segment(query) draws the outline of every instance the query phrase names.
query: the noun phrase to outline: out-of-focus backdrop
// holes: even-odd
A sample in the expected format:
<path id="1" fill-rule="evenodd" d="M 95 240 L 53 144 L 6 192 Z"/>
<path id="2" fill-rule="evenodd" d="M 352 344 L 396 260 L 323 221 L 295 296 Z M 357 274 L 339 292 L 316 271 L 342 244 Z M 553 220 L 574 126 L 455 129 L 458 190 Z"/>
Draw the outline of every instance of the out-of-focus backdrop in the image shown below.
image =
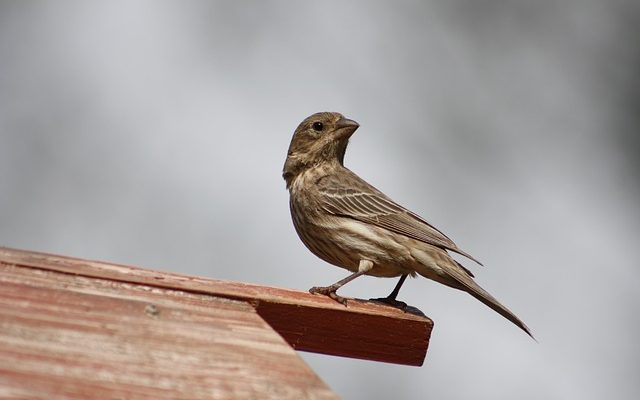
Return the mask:
<path id="1" fill-rule="evenodd" d="M 346 272 L 318 260 L 303 247 L 292 228 L 281 169 L 292 132 L 301 120 L 315 111 L 339 111 L 361 123 L 347 153 L 346 165 L 405 206 L 424 216 L 487 266 L 469 264 L 480 283 L 529 324 L 539 344 L 472 297 L 423 279 L 409 280 L 400 297 L 435 319 L 435 328 L 425 366 L 416 368 L 306 354 L 301 354 L 336 392 L 346 399 L 604 399 L 636 399 L 639 393 L 640 257 L 640 5 L 636 1 L 566 1 L 292 2 L 116 1 L 1 2 L 0 7 L 0 245 L 303 290 L 343 278 Z M 386 295 L 395 281 L 364 277 L 345 287 L 341 294 L 366 298 Z"/>

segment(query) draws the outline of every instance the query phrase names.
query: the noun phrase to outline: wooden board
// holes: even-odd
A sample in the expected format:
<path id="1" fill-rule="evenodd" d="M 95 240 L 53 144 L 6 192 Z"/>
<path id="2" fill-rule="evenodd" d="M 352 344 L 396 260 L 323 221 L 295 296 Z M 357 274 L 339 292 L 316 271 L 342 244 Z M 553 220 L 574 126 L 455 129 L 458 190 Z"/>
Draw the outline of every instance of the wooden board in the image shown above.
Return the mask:
<path id="1" fill-rule="evenodd" d="M 255 311 L 254 307 L 246 302 L 209 295 L 33 268 L 0 262 L 0 398 L 32 399 L 139 399 L 143 398 L 164 399 L 333 399 L 337 398 L 293 350 Z"/>
<path id="2" fill-rule="evenodd" d="M 0 262 L 9 264 L 131 283 L 143 284 L 155 287 L 184 290 L 190 292 L 210 295 L 249 302 L 264 319 L 293 347 L 298 350 L 416 366 L 423 365 L 434 323 L 417 309 L 407 312 L 372 302 L 351 299 L 346 307 L 324 296 L 299 291 L 175 274 L 128 266 L 12 249 L 0 247 Z"/>

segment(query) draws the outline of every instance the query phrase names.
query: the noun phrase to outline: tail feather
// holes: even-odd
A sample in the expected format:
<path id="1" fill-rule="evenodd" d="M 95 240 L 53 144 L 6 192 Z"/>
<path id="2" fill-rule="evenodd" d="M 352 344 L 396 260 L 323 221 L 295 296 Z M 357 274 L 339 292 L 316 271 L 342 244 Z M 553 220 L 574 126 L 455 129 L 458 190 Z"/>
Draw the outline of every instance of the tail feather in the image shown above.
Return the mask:
<path id="1" fill-rule="evenodd" d="M 521 320 L 513 313 L 487 292 L 475 283 L 475 287 L 468 291 L 471 295 L 510 321 L 521 329 L 531 337 L 535 340 L 535 338 L 526 324 Z"/>
<path id="2" fill-rule="evenodd" d="M 464 290 L 483 303 L 510 321 L 528 334 L 531 338 L 535 339 L 530 330 L 523 321 L 522 321 L 513 313 L 503 305 L 489 293 L 478 285 L 465 271 L 467 269 L 448 268 L 444 271 L 459 284 L 458 288 Z"/>
<path id="3" fill-rule="evenodd" d="M 529 328 L 514 314 L 491 295 L 477 284 L 473 279 L 473 273 L 456 261 L 445 251 L 441 249 L 431 248 L 422 249 L 416 248 L 411 248 L 411 255 L 419 262 L 415 266 L 418 273 L 423 276 L 451 287 L 465 291 L 513 323 L 535 340 Z"/>

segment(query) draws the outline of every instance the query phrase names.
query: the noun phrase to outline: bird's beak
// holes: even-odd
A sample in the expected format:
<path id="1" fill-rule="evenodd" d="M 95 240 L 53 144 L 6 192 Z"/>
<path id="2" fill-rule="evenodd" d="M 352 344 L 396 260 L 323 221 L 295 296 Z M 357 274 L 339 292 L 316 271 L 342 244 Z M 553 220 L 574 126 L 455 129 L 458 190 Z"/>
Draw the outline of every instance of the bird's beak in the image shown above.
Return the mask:
<path id="1" fill-rule="evenodd" d="M 352 120 L 343 117 L 336 123 L 336 127 L 339 137 L 350 137 L 355 131 L 359 127 L 358 123 Z"/>

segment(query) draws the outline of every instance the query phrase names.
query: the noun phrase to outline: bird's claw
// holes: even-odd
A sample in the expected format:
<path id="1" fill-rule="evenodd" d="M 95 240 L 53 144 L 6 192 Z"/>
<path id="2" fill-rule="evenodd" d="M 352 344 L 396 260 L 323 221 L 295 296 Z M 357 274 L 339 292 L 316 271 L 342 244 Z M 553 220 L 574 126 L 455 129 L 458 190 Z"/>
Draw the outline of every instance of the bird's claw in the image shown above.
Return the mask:
<path id="1" fill-rule="evenodd" d="M 347 299 L 336 294 L 337 287 L 329 286 L 327 287 L 313 287 L 309 289 L 309 293 L 314 294 L 321 294 L 327 296 L 341 304 L 347 307 Z"/>
<path id="2" fill-rule="evenodd" d="M 390 297 L 385 297 L 381 298 L 373 298 L 369 300 L 372 301 L 385 304 L 386 305 L 406 311 L 408 306 L 405 302 L 394 299 L 396 298 Z"/>

